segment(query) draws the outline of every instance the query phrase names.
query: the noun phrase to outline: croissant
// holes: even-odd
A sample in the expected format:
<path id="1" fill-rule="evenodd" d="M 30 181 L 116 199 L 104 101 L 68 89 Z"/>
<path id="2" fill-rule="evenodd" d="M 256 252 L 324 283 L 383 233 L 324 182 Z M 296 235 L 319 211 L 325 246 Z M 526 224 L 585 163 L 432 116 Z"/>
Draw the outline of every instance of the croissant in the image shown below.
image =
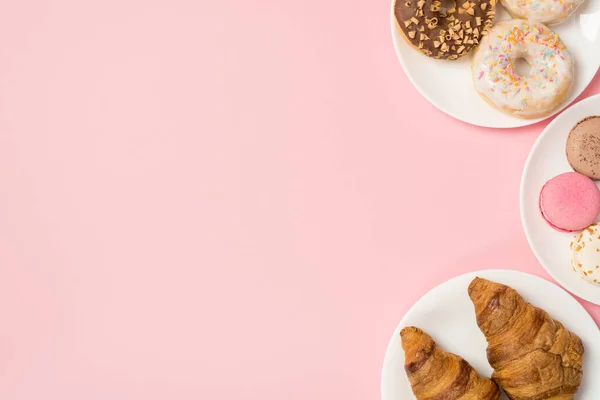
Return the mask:
<path id="1" fill-rule="evenodd" d="M 584 352 L 584 347 L 579 337 L 569 331 L 559 322 L 551 318 L 548 313 L 527 303 L 515 290 L 507 286 L 476 277 L 467 289 L 475 308 L 478 326 L 485 336 L 488 343 L 487 358 L 494 370 L 492 378 L 506 393 L 511 400 L 572 400 L 582 380 L 582 359 Z"/>
<path id="2" fill-rule="evenodd" d="M 418 400 L 501 400 L 501 393 L 497 385 L 489 379 L 479 376 L 469 363 L 459 356 L 442 350 L 431 337 L 420 329 L 415 327 L 406 327 L 400 333 L 402 344 L 405 353 L 405 370 L 409 379 L 413 392 Z"/>

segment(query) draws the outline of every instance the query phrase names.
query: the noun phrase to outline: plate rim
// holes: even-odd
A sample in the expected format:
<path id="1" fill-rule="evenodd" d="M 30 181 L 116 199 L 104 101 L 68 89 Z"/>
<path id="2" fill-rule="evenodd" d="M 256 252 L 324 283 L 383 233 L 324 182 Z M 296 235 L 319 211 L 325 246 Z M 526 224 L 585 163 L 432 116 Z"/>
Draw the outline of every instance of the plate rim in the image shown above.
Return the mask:
<path id="1" fill-rule="evenodd" d="M 464 273 L 450 278 L 442 282 L 431 287 L 414 302 L 404 314 L 394 329 L 386 346 L 381 368 L 380 391 L 380 398 L 383 400 L 384 392 L 384 371 L 390 350 L 396 337 L 396 333 L 400 328 L 418 303 L 423 299 L 441 286 L 468 276 L 475 276 L 482 273 L 506 273 L 520 275 L 524 275 L 530 278 L 543 281 L 553 286 L 566 294 L 571 300 L 575 304 L 583 310 L 587 318 L 596 328 L 600 334 L 600 327 L 585 308 L 569 291 L 557 284 L 551 281 L 531 273 L 518 270 L 506 269 L 481 269 Z"/>
<path id="2" fill-rule="evenodd" d="M 538 262 L 551 277 L 561 286 L 567 291 L 578 297 L 596 305 L 600 305 L 600 299 L 594 299 L 586 295 L 577 293 L 569 283 L 557 278 L 557 275 L 550 270 L 541 260 L 540 254 L 533 245 L 532 236 L 525 221 L 525 208 L 526 206 L 524 198 L 525 180 L 530 168 L 533 157 L 533 155 L 540 146 L 542 141 L 548 133 L 561 119 L 564 115 L 572 110 L 582 107 L 589 102 L 600 100 L 600 94 L 595 94 L 577 102 L 551 121 L 537 137 L 529 152 L 522 171 L 519 189 L 519 210 L 521 222 L 529 247 Z"/>
<path id="3" fill-rule="evenodd" d="M 566 102 L 550 114 L 544 117 L 535 119 L 525 119 L 515 118 L 515 124 L 509 125 L 495 125 L 476 123 L 464 120 L 458 117 L 454 114 L 444 109 L 435 101 L 429 96 L 425 94 L 420 86 L 416 84 L 415 80 L 406 67 L 406 63 L 402 55 L 396 42 L 396 31 L 398 30 L 397 23 L 394 13 L 394 7 L 396 0 L 391 0 L 391 9 L 390 13 L 391 19 L 391 33 L 392 43 L 397 58 L 402 67 L 405 75 L 419 94 L 438 110 L 451 117 L 457 120 L 470 125 L 479 127 L 495 129 L 512 129 L 530 126 L 558 115 L 578 102 L 579 98 L 594 80 L 600 70 L 600 64 L 599 62 L 595 72 L 587 83 L 572 101 Z"/>

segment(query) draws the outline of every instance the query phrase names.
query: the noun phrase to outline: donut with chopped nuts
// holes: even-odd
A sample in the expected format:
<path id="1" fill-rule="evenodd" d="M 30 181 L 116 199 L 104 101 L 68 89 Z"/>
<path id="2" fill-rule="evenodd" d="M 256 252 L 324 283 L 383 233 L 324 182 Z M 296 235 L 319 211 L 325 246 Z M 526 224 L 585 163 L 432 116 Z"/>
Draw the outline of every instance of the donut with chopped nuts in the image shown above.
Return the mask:
<path id="1" fill-rule="evenodd" d="M 483 35 L 486 35 L 491 28 L 493 19 L 495 14 L 496 0 L 472 0 L 466 1 L 458 0 L 454 7 L 447 10 L 443 9 L 439 0 L 396 0 L 394 7 L 395 16 L 400 30 L 408 43 L 427 56 L 437 59 L 455 60 L 467 54 L 478 45 Z"/>

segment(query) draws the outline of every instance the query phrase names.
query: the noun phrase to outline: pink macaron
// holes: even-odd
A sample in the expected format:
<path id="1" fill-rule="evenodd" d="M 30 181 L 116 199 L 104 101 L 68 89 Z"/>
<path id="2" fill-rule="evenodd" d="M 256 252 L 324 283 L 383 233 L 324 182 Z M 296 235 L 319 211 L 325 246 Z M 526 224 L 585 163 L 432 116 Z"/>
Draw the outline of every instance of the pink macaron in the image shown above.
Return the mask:
<path id="1" fill-rule="evenodd" d="M 543 187 L 540 194 L 539 203 L 539 207 L 543 217 L 547 221 L 549 225 L 558 230 L 566 232 L 572 232 L 581 230 L 587 227 L 593 223 L 600 213 L 600 192 L 593 180 L 577 172 L 568 172 L 557 176 L 549 180 Z"/>

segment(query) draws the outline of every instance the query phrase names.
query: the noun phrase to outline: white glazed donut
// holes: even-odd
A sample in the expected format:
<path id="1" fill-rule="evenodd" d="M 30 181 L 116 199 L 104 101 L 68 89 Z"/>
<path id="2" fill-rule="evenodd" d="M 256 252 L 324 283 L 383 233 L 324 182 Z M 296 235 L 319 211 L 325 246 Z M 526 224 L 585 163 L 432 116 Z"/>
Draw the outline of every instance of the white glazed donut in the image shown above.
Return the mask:
<path id="1" fill-rule="evenodd" d="M 547 25 L 553 25 L 561 23 L 568 17 L 575 12 L 578 8 L 585 0 L 501 0 L 503 5 L 514 18 L 526 19 L 533 22 L 540 22 Z"/>
<path id="2" fill-rule="evenodd" d="M 574 60 L 559 36 L 541 23 L 532 23 L 522 20 L 509 20 L 500 22 L 494 26 L 487 36 L 483 38 L 473 58 L 472 72 L 475 89 L 488 103 L 505 112 L 521 118 L 538 118 L 548 115 L 564 101 L 572 84 L 574 71 Z M 515 61 L 521 57 L 532 65 L 528 76 L 520 76 L 515 69 Z"/>

